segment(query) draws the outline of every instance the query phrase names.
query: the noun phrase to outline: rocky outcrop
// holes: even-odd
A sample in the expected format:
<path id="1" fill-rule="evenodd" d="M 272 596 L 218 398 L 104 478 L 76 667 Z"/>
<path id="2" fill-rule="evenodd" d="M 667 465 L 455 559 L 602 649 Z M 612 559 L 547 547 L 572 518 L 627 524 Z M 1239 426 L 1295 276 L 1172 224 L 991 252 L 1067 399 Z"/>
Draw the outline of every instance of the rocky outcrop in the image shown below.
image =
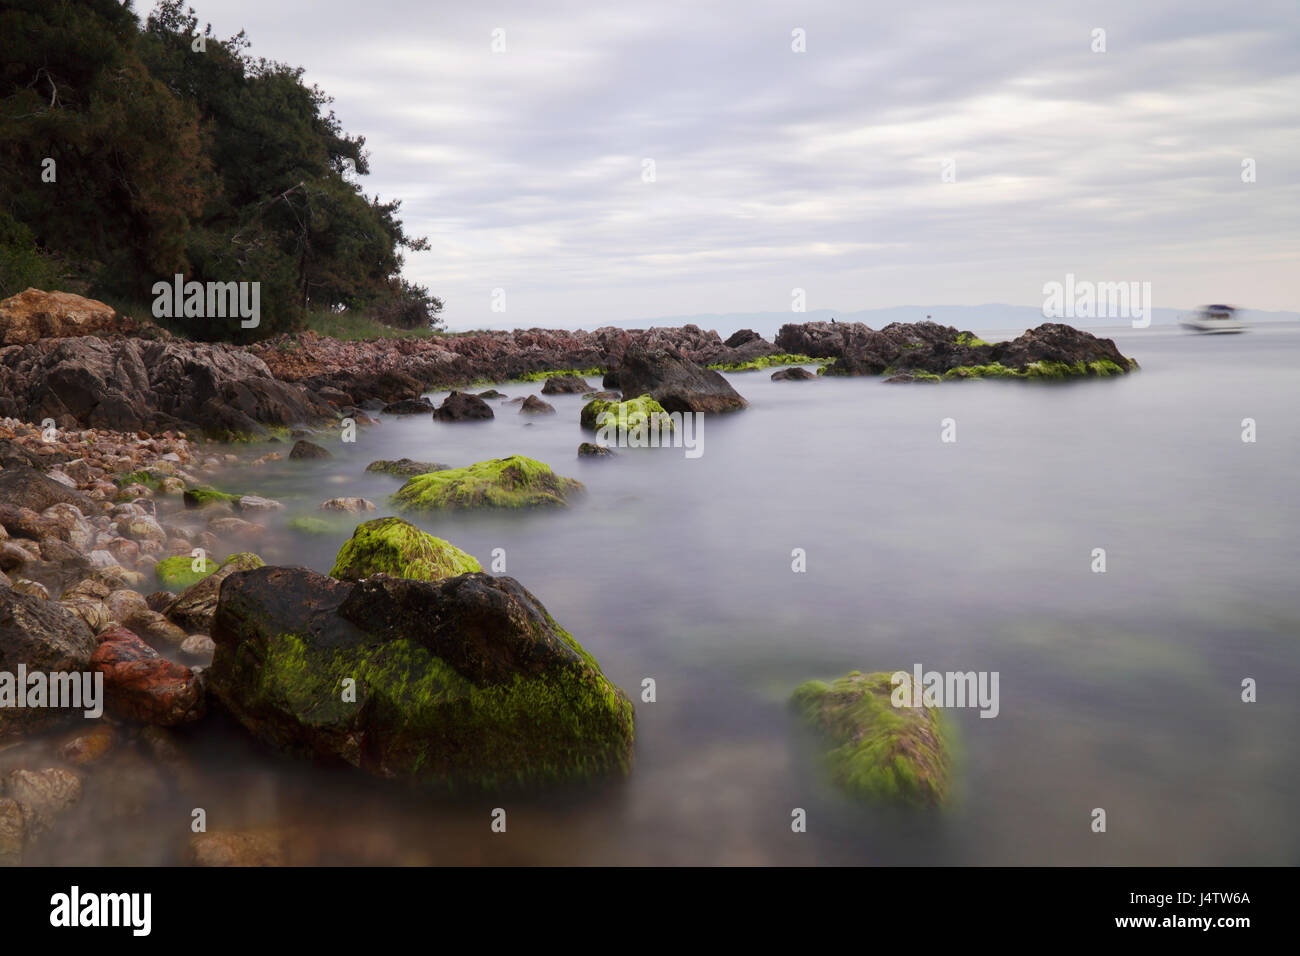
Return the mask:
<path id="1" fill-rule="evenodd" d="M 218 440 L 265 435 L 265 427 L 337 419 L 337 411 L 301 386 L 277 380 L 262 361 L 249 352 L 238 347 L 182 342 L 84 336 L 75 338 L 51 339 L 0 348 L 0 414 L 38 423 L 52 418 L 60 428 L 94 427 L 128 432 L 178 430 L 200 432 Z"/>
<path id="2" fill-rule="evenodd" d="M 620 388 L 625 399 L 649 394 L 668 412 L 695 412 L 714 413 L 734 411 L 745 408 L 747 403 L 718 372 L 699 367 L 682 356 L 661 348 L 645 348 L 638 345 L 628 349 L 619 367 L 606 375 L 603 386 Z"/>
<path id="3" fill-rule="evenodd" d="M 0 302 L 0 346 L 29 344 L 42 340 L 93 335 L 128 334 L 140 331 L 140 323 L 102 302 L 65 292 L 47 292 L 33 288 L 28 289 Z"/>
<path id="4" fill-rule="evenodd" d="M 583 394 L 590 391 L 590 387 L 584 378 L 571 374 L 548 377 L 545 381 L 541 390 L 544 395 L 565 394 Z"/>
<path id="5" fill-rule="evenodd" d="M 507 458 L 481 462 L 462 468 L 452 469 L 411 477 L 392 497 L 394 504 L 411 511 L 429 511 L 479 509 L 519 509 L 553 507 L 567 507 L 570 502 L 584 493 L 584 486 L 578 481 L 556 475 L 547 464 L 516 454 Z"/>
<path id="6" fill-rule="evenodd" d="M 518 581 L 472 573 L 433 583 L 378 575 L 352 585 L 300 568 L 265 568 L 230 576 L 223 587 L 213 635 L 217 648 L 211 672 L 211 689 L 235 718 L 259 740 L 285 751 L 354 766 L 375 775 L 449 789 L 561 783 L 626 772 L 630 766 L 634 715 L 626 696 L 603 676 L 597 664 Z"/>

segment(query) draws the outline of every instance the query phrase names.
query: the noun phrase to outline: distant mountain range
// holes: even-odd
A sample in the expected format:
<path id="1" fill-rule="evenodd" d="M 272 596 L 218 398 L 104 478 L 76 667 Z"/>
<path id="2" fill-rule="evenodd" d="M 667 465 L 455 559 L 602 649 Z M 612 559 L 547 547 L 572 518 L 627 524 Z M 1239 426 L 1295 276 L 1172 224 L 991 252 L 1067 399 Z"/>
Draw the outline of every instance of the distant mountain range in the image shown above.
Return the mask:
<path id="1" fill-rule="evenodd" d="M 835 320 L 839 322 L 861 322 L 874 329 L 880 329 L 892 322 L 915 322 L 927 319 L 963 330 L 1023 331 L 1046 322 L 1041 307 L 986 304 L 973 306 L 904 306 L 846 312 L 822 309 L 800 313 L 776 312 L 681 315 L 602 323 L 624 328 L 673 327 L 694 324 L 705 330 L 716 330 L 723 338 L 740 329 L 751 329 L 770 340 L 784 324 Z M 1243 310 L 1242 317 L 1249 322 L 1300 322 L 1300 312 L 1274 312 Z M 1113 318 L 1091 319 L 1058 319 L 1078 328 L 1109 328 L 1132 327 L 1128 321 Z M 1169 309 L 1155 308 L 1151 325 L 1171 325 L 1192 309 Z"/>

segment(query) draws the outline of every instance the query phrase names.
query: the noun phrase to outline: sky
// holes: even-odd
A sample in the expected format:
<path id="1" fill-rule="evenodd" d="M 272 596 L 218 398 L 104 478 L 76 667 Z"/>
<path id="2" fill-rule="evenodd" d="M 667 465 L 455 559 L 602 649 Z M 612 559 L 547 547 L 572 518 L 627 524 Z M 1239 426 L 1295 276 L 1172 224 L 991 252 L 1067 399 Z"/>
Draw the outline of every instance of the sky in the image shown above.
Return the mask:
<path id="1" fill-rule="evenodd" d="M 307 80 L 325 89 L 347 133 L 365 135 L 372 172 L 361 180 L 367 194 L 400 199 L 408 233 L 429 237 L 431 249 L 409 254 L 403 273 L 443 299 L 450 328 L 585 327 L 671 315 L 793 311 L 797 306 L 848 311 L 906 305 L 1042 304 L 1049 281 L 1149 282 L 1155 308 L 1184 308 L 1219 300 L 1257 309 L 1300 309 L 1300 2 L 1088 2 L 819 2 L 451 2 L 428 0 L 193 0 L 198 16 L 222 38 L 246 29 L 255 54 L 305 67 Z"/>

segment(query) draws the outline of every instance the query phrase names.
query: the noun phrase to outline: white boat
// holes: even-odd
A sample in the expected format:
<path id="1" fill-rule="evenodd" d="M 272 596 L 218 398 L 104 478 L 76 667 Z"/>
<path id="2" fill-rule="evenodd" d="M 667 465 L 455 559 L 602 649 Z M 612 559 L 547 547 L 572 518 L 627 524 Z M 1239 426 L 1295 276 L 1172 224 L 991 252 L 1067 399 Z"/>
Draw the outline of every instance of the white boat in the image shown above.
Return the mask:
<path id="1" fill-rule="evenodd" d="M 1247 326 L 1237 315 L 1237 308 L 1219 303 L 1202 307 L 1193 313 L 1182 317 L 1180 324 L 1185 328 L 1199 333 L 1210 334 L 1223 334 L 1240 333 L 1247 330 Z"/>

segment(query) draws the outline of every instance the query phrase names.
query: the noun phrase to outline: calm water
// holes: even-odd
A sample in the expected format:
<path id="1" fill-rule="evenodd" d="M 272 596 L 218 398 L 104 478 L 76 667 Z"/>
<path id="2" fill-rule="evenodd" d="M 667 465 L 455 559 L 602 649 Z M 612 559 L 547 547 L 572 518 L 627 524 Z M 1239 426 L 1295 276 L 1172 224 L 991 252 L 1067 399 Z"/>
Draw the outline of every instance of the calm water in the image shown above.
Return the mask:
<path id="1" fill-rule="evenodd" d="M 1194 337 L 1169 328 L 1112 333 L 1144 371 L 1123 380 L 1058 385 L 988 382 L 887 386 L 874 379 L 771 382 L 766 371 L 729 376 L 752 408 L 705 423 L 703 457 L 689 461 L 679 449 L 627 450 L 615 461 L 577 460 L 579 396 L 547 397 L 559 414 L 534 419 L 497 403 L 494 422 L 450 425 L 389 417 L 348 446 L 330 438 L 335 460 L 231 471 L 223 485 L 285 501 L 262 556 L 326 571 L 353 521 L 322 542 L 277 530 L 330 495 L 366 495 L 381 506 L 401 480 L 362 472 L 369 460 L 407 456 L 458 465 L 520 452 L 587 483 L 588 499 L 568 513 L 414 519 L 489 564 L 493 548 L 637 703 L 637 763 L 629 780 L 588 793 L 443 801 L 275 758 L 218 726 L 191 736 L 194 780 L 169 790 L 139 827 L 50 839 L 33 862 L 170 862 L 184 845 L 192 805 L 207 808 L 210 828 L 272 825 L 287 828 L 294 863 L 951 864 L 1300 864 L 1300 750 L 1300 613 L 1297 475 L 1300 471 L 1300 329 L 1262 328 L 1238 337 Z M 945 813 L 893 811 L 852 803 L 824 782 L 814 758 L 816 746 L 790 717 L 785 701 L 801 681 L 850 671 L 910 669 L 917 662 L 927 669 L 1000 672 L 1000 716 L 951 710 L 961 744 L 956 804 Z M 507 835 L 490 833 L 489 812 L 503 805 L 510 815 Z M 1242 678 L 1259 681 L 1258 704 L 1239 701 Z M 808 833 L 790 833 L 793 807 L 808 811 Z M 1108 833 L 1090 832 L 1092 808 L 1107 809 Z M 656 678 L 658 702 L 639 702 L 642 678 Z M 1106 548 L 1108 573 L 1091 572 L 1093 548 Z M 806 549 L 807 573 L 791 572 L 791 549 Z M 956 419 L 957 442 L 939 441 L 943 418 Z M 1258 442 L 1241 442 L 1244 417 L 1257 420 Z M 513 398 L 538 386 L 501 386 Z"/>

